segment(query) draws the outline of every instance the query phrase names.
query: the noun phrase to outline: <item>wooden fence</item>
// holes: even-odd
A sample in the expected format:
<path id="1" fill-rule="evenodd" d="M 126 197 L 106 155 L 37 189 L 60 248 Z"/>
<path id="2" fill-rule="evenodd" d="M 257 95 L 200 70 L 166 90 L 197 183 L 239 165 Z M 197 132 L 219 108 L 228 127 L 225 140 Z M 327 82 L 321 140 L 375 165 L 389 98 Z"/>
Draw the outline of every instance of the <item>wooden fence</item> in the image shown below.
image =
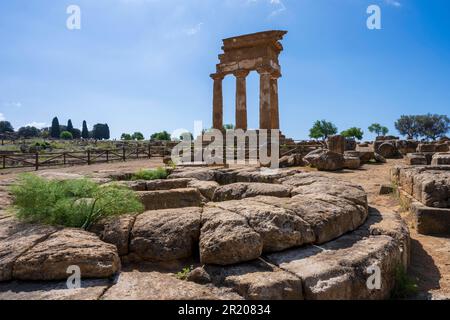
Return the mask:
<path id="1" fill-rule="evenodd" d="M 115 149 L 76 151 L 30 153 L 4 152 L 0 153 L 0 169 L 23 168 L 34 168 L 36 171 L 43 167 L 61 166 L 70 165 L 89 165 L 101 163 L 107 163 L 117 161 L 123 161 L 139 159 L 150 159 L 156 157 L 164 157 L 169 149 L 165 146 L 159 146 L 150 145 L 146 146 L 140 146 L 133 148 L 126 147 Z"/>

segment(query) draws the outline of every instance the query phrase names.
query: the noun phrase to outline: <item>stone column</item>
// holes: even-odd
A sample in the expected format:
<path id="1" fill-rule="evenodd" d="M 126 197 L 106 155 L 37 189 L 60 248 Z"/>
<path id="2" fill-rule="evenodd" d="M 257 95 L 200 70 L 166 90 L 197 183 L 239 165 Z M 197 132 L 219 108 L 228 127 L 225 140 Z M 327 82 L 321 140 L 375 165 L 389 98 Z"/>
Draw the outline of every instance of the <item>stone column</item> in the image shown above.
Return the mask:
<path id="1" fill-rule="evenodd" d="M 327 139 L 327 147 L 330 151 L 341 154 L 344 154 L 345 150 L 345 144 L 346 140 L 345 137 L 344 137 L 340 135 L 332 135 L 334 136 L 329 136 Z"/>
<path id="2" fill-rule="evenodd" d="M 271 129 L 280 129 L 279 114 L 279 110 L 278 89 L 278 78 L 281 77 L 277 74 L 272 74 L 270 82 L 270 115 Z"/>
<path id="3" fill-rule="evenodd" d="M 269 70 L 265 69 L 259 69 L 257 70 L 260 75 L 260 129 L 270 129 L 271 124 L 270 121 L 270 92 L 271 74 Z"/>
<path id="4" fill-rule="evenodd" d="M 220 74 L 212 74 L 211 77 L 214 81 L 213 96 L 213 128 L 216 129 L 222 130 L 223 128 L 223 103 L 222 82 L 224 78 L 224 75 Z"/>
<path id="5" fill-rule="evenodd" d="M 246 78 L 249 73 L 250 72 L 245 70 L 241 70 L 234 73 L 236 80 L 236 129 L 240 129 L 247 130 L 247 112 L 246 91 Z"/>

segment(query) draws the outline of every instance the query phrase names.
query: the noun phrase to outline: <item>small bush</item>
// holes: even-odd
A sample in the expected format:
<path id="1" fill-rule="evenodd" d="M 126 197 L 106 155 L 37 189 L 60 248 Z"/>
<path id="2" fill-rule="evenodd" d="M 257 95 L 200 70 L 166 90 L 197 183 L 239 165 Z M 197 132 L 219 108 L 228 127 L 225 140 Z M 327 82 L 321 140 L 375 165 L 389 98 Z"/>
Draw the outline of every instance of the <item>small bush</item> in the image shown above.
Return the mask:
<path id="1" fill-rule="evenodd" d="M 24 174 L 19 177 L 19 181 L 10 190 L 14 198 L 13 208 L 18 218 L 25 221 L 87 229 L 94 223 L 103 218 L 127 213 L 142 212 L 143 208 L 135 193 L 127 188 L 113 185 L 109 186 L 101 186 L 87 179 L 68 180 L 60 181 L 44 179 L 32 174 Z"/>
<path id="2" fill-rule="evenodd" d="M 405 299 L 412 296 L 417 293 L 418 289 L 417 284 L 408 276 L 406 271 L 403 266 L 400 265 L 396 267 L 395 274 L 395 286 L 391 294 L 391 299 Z"/>
<path id="3" fill-rule="evenodd" d="M 66 140 L 72 140 L 73 138 L 73 136 L 71 132 L 67 131 L 63 131 L 62 133 L 61 131 L 60 137 L 61 139 Z"/>
<path id="4" fill-rule="evenodd" d="M 192 264 L 190 267 L 186 267 L 181 270 L 183 271 L 178 272 L 176 275 L 176 277 L 180 280 L 186 280 L 187 278 L 187 276 L 194 268 Z"/>
<path id="5" fill-rule="evenodd" d="M 162 168 L 158 168 L 154 170 L 143 170 L 145 169 L 140 170 L 132 175 L 132 180 L 149 180 L 166 179 L 168 175 L 168 173 L 166 169 Z"/>

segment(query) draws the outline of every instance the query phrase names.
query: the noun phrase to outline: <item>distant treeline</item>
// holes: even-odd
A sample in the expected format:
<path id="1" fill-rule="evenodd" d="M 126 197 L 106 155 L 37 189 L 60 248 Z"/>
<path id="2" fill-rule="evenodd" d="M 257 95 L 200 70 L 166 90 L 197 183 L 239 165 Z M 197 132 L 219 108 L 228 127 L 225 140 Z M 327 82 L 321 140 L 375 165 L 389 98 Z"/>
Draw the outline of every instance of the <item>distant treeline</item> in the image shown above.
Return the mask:
<path id="1" fill-rule="evenodd" d="M 33 126 L 28 126 L 20 127 L 16 132 L 9 121 L 0 121 L 0 134 L 8 134 L 20 138 L 48 138 L 69 140 L 74 139 L 87 139 L 106 140 L 110 139 L 110 130 L 108 124 L 103 124 L 99 123 L 94 125 L 92 130 L 88 130 L 87 122 L 83 121 L 81 129 L 75 128 L 70 118 L 66 125 L 61 125 L 57 117 L 54 117 L 52 121 L 52 126 L 40 129 Z"/>

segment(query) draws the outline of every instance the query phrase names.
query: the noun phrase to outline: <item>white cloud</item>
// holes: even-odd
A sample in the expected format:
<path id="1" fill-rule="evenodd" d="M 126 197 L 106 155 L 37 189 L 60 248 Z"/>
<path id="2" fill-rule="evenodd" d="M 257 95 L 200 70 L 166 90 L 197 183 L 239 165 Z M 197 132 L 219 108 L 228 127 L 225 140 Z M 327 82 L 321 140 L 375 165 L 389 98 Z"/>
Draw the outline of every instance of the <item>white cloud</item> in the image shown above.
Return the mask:
<path id="1" fill-rule="evenodd" d="M 395 0 L 385 0 L 385 2 L 388 6 L 389 5 L 397 7 L 401 7 L 402 5 L 399 1 Z"/>
<path id="2" fill-rule="evenodd" d="M 0 121 L 2 121 L 6 120 L 6 119 L 3 114 L 4 113 L 0 113 Z"/>
<path id="3" fill-rule="evenodd" d="M 4 102 L 3 105 L 4 107 L 9 108 L 19 108 L 23 105 L 22 104 L 21 102 L 8 101 L 10 102 Z"/>
<path id="4" fill-rule="evenodd" d="M 184 33 L 189 36 L 192 36 L 196 34 L 201 31 L 202 25 L 203 27 L 203 22 L 201 22 L 199 23 L 193 27 L 189 28 L 184 30 Z"/>
<path id="5" fill-rule="evenodd" d="M 29 126 L 31 127 L 35 127 L 39 129 L 45 128 L 50 126 L 49 125 L 43 122 L 32 122 L 30 123 L 25 125 L 25 127 Z"/>
<path id="6" fill-rule="evenodd" d="M 270 0 L 270 3 L 271 5 L 276 7 L 276 9 L 275 9 L 270 13 L 269 17 L 272 17 L 277 15 L 281 13 L 286 10 L 286 6 L 284 4 L 281 0 Z"/>

